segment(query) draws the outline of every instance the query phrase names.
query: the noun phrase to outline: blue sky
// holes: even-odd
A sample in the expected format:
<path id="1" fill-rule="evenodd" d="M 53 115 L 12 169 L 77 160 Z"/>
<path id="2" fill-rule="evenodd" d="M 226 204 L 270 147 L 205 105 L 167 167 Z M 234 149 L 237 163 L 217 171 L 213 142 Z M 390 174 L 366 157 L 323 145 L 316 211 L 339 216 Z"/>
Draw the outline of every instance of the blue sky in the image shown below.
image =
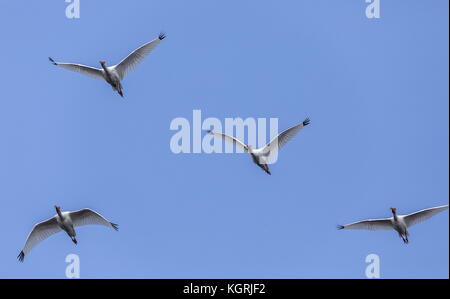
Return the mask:
<path id="1" fill-rule="evenodd" d="M 382 278 L 449 278 L 449 217 L 447 211 L 411 229 L 410 245 L 405 246 L 394 231 L 336 231 L 336 225 L 367 218 L 388 217 L 392 206 L 404 213 L 448 203 L 449 185 L 448 0 L 411 0 L 381 1 L 381 19 L 366 19 L 364 0 L 220 1 L 81 1 L 81 19 L 71 21 L 65 17 L 65 1 L 1 1 L 0 26 L 2 33 L 2 94 L 0 102 L 0 198 L 2 202 L 0 261 L 0 278 L 65 278 L 65 257 L 72 252 L 80 256 L 82 278 L 365 278 L 365 256 L 374 253 L 380 256 Z M 243 155 L 196 154 L 174 155 L 170 150 L 170 123 L 176 116 L 191 119 L 194 108 L 202 110 L 203 117 L 278 118 L 281 130 L 310 117 L 312 123 L 284 148 L 269 177 Z M 22 264 L 15 259 L 33 225 L 54 215 L 55 203 L 67 210 L 91 207 L 121 226 L 119 233 L 102 227 L 79 227 L 76 247 L 64 233 L 56 234 L 35 248 Z M 51 66 L 46 57 L 98 66 L 99 59 L 113 65 L 138 46 L 156 37 L 163 30 L 168 38 L 123 82 L 125 98 L 121 98 L 105 83 Z"/>

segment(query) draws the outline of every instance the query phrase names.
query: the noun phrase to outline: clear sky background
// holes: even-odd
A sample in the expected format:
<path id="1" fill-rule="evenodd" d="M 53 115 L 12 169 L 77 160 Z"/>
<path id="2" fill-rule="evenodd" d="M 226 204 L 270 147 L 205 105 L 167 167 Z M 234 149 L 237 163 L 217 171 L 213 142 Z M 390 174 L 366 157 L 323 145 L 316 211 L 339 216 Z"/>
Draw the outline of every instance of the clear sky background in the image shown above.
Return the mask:
<path id="1" fill-rule="evenodd" d="M 336 225 L 364 219 L 390 216 L 389 207 L 396 207 L 401 214 L 449 203 L 449 119 L 448 0 L 381 0 L 381 20 L 366 19 L 364 0 L 220 1 L 81 1 L 81 19 L 67 20 L 64 1 L 1 1 L 0 18 L 2 66 L 0 112 L 0 184 L 1 216 L 0 278 L 65 278 L 65 256 L 71 253 L 80 255 L 82 278 L 365 278 L 365 257 L 372 252 L 380 256 L 382 278 L 449 278 L 449 216 L 447 211 L 411 229 L 410 244 L 405 246 L 394 231 L 337 231 Z M 282 130 L 310 117 L 312 122 L 283 149 L 269 177 L 245 155 L 195 154 L 174 155 L 170 150 L 170 123 L 176 116 L 191 119 L 193 109 L 201 109 L 204 117 L 277 117 Z M 90 207 L 121 226 L 119 233 L 103 227 L 79 227 L 76 247 L 64 233 L 56 234 L 36 247 L 22 264 L 15 260 L 34 224 L 54 215 L 55 203 L 67 211 Z M 46 57 L 97 66 L 100 59 L 112 66 L 134 49 L 157 36 L 163 30 L 168 36 L 124 82 L 124 100 L 107 84 L 51 65 Z"/>

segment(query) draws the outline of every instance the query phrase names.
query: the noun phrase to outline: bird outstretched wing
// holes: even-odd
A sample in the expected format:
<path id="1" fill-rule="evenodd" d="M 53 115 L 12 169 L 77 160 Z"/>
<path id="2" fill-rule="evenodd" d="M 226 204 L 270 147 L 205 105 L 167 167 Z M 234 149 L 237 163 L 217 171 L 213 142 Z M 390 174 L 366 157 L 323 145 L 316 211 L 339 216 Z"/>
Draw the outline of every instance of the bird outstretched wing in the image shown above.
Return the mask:
<path id="1" fill-rule="evenodd" d="M 249 150 L 248 149 L 247 144 L 246 146 L 243 142 L 236 138 L 223 133 L 220 133 L 212 131 L 208 131 L 208 133 L 217 137 L 221 138 L 226 141 L 231 143 L 241 148 L 245 151 Z"/>
<path id="2" fill-rule="evenodd" d="M 310 124 L 309 117 L 302 122 L 297 125 L 290 128 L 286 130 L 279 134 L 274 138 L 265 146 L 258 150 L 267 158 L 267 163 L 272 164 L 277 156 L 278 151 L 288 143 L 301 129 Z"/>
<path id="3" fill-rule="evenodd" d="M 91 225 L 101 225 L 112 228 L 115 230 L 118 230 L 118 225 L 109 221 L 101 215 L 98 213 L 90 209 L 83 209 L 81 210 L 72 212 L 71 211 L 69 215 L 73 223 L 74 227 L 80 226 Z"/>
<path id="4" fill-rule="evenodd" d="M 49 59 L 52 63 L 54 65 L 59 66 L 68 70 L 80 73 L 91 77 L 96 79 L 103 80 L 104 80 L 103 71 L 102 69 L 92 67 L 80 64 L 68 63 L 58 62 L 54 61 L 50 56 Z"/>
<path id="5" fill-rule="evenodd" d="M 393 229 L 392 223 L 390 219 L 388 218 L 384 218 L 386 219 L 372 219 L 360 221 L 345 225 L 340 225 L 339 224 L 338 229 L 354 229 L 373 230 L 388 230 Z"/>
<path id="6" fill-rule="evenodd" d="M 28 237 L 24 246 L 18 257 L 19 261 L 23 262 L 24 259 L 35 246 L 52 235 L 62 230 L 58 225 L 56 218 L 53 217 L 49 219 L 39 223 L 35 225 Z"/>
<path id="7" fill-rule="evenodd" d="M 408 227 L 410 227 L 414 225 L 422 222 L 429 219 L 435 215 L 439 213 L 448 209 L 449 208 L 448 204 L 443 206 L 435 207 L 422 210 L 415 212 L 405 216 L 404 217 L 405 222 Z"/>
<path id="8" fill-rule="evenodd" d="M 141 46 L 130 54 L 118 64 L 113 67 L 117 72 L 121 80 L 132 70 L 140 63 L 141 63 L 148 54 L 167 36 L 161 33 L 157 38 Z"/>

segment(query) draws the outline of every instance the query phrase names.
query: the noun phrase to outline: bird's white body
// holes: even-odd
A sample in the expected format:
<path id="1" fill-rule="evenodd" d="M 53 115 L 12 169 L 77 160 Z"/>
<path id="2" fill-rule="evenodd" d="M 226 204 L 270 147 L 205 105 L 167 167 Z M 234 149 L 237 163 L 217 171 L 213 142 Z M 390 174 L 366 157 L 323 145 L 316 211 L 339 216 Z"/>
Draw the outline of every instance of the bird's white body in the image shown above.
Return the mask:
<path id="1" fill-rule="evenodd" d="M 111 67 L 106 67 L 103 69 L 102 70 L 102 74 L 105 80 L 106 81 L 113 86 L 119 83 L 120 83 L 121 80 L 119 75 L 115 67 L 115 66 Z"/>
<path id="2" fill-rule="evenodd" d="M 72 220 L 70 216 L 70 212 L 61 212 L 61 216 L 60 217 L 57 213 L 54 217 L 56 220 L 60 228 L 64 231 L 71 237 L 76 237 L 76 234 L 75 229 L 74 229 Z"/>
<path id="3" fill-rule="evenodd" d="M 393 229 L 397 231 L 401 236 L 407 236 L 409 235 L 408 230 L 408 228 L 404 219 L 405 216 L 403 215 L 399 215 L 395 217 L 391 217 L 391 221 Z"/>
<path id="4" fill-rule="evenodd" d="M 49 59 L 53 64 L 62 67 L 66 69 L 84 74 L 97 79 L 103 80 L 110 84 L 114 90 L 116 90 L 123 98 L 122 86 L 121 82 L 127 74 L 137 66 L 165 37 L 165 34 L 160 34 L 157 38 L 143 45 L 131 53 L 124 59 L 116 65 L 108 67 L 104 61 L 100 61 L 101 68 L 96 68 L 80 64 L 57 62 L 50 58 Z"/>
<path id="5" fill-rule="evenodd" d="M 105 81 L 111 85 L 113 89 L 114 90 L 118 91 L 121 96 L 123 96 L 122 91 L 121 77 L 120 77 L 119 73 L 116 68 L 116 66 L 108 67 L 103 63 L 101 64 L 103 69 L 101 70 Z"/>
<path id="6" fill-rule="evenodd" d="M 365 220 L 349 224 L 348 225 L 338 226 L 339 229 L 356 229 L 379 230 L 388 230 L 392 229 L 398 232 L 399 235 L 405 243 L 409 242 L 408 238 L 409 234 L 408 229 L 412 226 L 428 219 L 439 213 L 448 209 L 449 205 L 443 205 L 445 206 L 440 206 L 422 210 L 406 215 L 397 215 L 395 208 L 391 208 L 393 216 L 389 218 L 379 219 L 373 219 Z"/>

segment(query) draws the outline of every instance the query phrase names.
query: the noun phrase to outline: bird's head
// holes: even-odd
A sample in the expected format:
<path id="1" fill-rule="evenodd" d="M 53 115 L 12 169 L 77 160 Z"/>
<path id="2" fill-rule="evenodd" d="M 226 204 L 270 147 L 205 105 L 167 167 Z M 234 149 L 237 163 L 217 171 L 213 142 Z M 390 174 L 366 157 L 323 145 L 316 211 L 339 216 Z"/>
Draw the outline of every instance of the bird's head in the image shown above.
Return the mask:
<path id="1" fill-rule="evenodd" d="M 390 208 L 393 214 L 395 215 L 396 213 L 396 208 Z"/>
<path id="2" fill-rule="evenodd" d="M 106 62 L 104 61 L 99 61 L 100 65 L 104 67 L 106 66 Z"/>

